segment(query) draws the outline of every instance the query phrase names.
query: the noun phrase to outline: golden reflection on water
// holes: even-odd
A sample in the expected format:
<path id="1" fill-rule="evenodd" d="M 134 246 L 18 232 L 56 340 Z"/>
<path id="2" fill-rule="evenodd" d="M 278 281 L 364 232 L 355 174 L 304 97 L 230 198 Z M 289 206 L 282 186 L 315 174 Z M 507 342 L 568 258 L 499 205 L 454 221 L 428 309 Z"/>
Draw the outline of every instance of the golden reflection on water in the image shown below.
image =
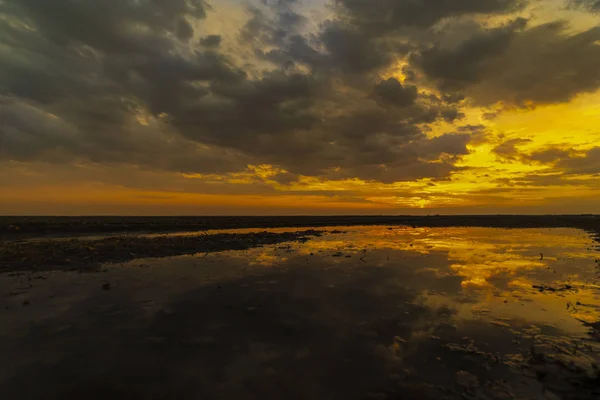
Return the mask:
<path id="1" fill-rule="evenodd" d="M 462 319 L 485 318 L 499 318 L 539 323 L 560 328 L 568 332 L 583 334 L 586 330 L 578 320 L 592 322 L 600 319 L 599 309 L 589 305 L 600 304 L 600 291 L 592 241 L 588 234 L 580 230 L 563 228 L 545 229 L 448 228 L 372 227 L 335 227 L 326 229 L 327 233 L 321 237 L 316 237 L 303 244 L 287 244 L 251 250 L 235 257 L 246 257 L 252 267 L 275 268 L 283 264 L 303 263 L 300 265 L 346 268 L 350 271 L 374 267 L 400 270 L 413 268 L 420 279 L 411 280 L 412 288 L 422 290 L 422 301 L 426 304 L 444 304 L 457 310 L 457 316 Z M 436 279 L 457 278 L 461 284 L 441 291 L 429 289 L 432 277 Z M 572 290 L 541 293 L 534 285 L 559 288 L 567 283 Z M 242 232 L 255 232 L 261 230 L 251 229 Z M 275 229 L 269 231 L 286 231 L 286 229 Z"/>
<path id="2" fill-rule="evenodd" d="M 168 268 L 136 269 L 130 273 L 112 268 L 113 274 L 123 274 L 124 281 L 141 282 L 165 282 L 162 291 L 168 293 L 190 287 L 234 280 L 261 271 L 295 268 L 339 269 L 350 275 L 373 268 L 381 268 L 393 272 L 399 290 L 409 289 L 421 293 L 418 299 L 423 305 L 438 307 L 442 305 L 456 311 L 456 319 L 461 321 L 477 319 L 516 321 L 553 326 L 574 334 L 583 335 L 587 330 L 580 321 L 595 322 L 600 319 L 600 287 L 598 283 L 598 253 L 589 235 L 581 230 L 560 228 L 548 229 L 448 228 L 420 228 L 389 226 L 368 226 L 364 227 L 334 227 L 319 229 L 326 232 L 305 242 L 285 243 L 247 250 L 163 259 L 135 260 L 124 265 L 170 266 Z M 569 284 L 570 290 L 541 292 L 533 286 L 556 288 Z M 215 230 L 210 233 L 230 232 L 245 233 L 264 231 L 266 229 Z M 271 232 L 289 232 L 290 228 L 267 229 Z M 171 277 L 176 274 L 185 275 L 185 282 Z M 135 296 L 137 285 L 130 295 Z"/>

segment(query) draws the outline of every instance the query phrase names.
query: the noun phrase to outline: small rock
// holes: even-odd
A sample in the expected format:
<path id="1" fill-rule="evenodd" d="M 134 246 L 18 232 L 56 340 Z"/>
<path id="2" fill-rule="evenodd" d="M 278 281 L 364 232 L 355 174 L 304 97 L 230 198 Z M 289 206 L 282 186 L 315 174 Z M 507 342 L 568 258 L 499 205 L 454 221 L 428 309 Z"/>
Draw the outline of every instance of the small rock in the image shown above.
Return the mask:
<path id="1" fill-rule="evenodd" d="M 103 290 L 107 291 L 111 289 L 111 284 L 107 282 L 102 285 L 102 290 Z"/>
<path id="2" fill-rule="evenodd" d="M 29 306 L 31 304 L 29 300 L 24 300 L 26 301 L 23 301 L 22 305 L 25 306 Z"/>

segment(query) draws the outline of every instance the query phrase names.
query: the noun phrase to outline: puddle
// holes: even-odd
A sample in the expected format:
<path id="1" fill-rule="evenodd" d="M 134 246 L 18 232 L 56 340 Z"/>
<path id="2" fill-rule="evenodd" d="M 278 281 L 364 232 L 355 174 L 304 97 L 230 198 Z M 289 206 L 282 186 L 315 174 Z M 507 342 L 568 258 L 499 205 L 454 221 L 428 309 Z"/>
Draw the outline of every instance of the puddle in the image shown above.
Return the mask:
<path id="1" fill-rule="evenodd" d="M 383 399 L 394 398 L 413 399 L 594 399 L 599 395 L 600 344 L 592 329 L 600 319 L 600 256 L 587 232 L 572 229 L 416 228 L 377 227 L 327 228 L 328 233 L 303 243 L 290 242 L 246 250 L 152 259 L 139 259 L 123 264 L 105 266 L 100 273 L 54 272 L 0 274 L 0 397 L 8 399 L 123 398 L 176 399 Z"/>

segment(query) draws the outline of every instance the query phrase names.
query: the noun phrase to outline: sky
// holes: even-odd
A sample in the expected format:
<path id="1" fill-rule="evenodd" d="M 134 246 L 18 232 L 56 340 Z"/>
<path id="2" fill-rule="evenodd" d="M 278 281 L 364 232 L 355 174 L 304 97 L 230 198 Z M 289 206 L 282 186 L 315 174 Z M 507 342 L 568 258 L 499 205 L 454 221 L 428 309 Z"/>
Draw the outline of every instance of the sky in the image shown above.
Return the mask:
<path id="1" fill-rule="evenodd" d="M 52 0 L 0 0 L 0 215 L 132 215 L 395 214 L 600 213 L 600 0 Z"/>

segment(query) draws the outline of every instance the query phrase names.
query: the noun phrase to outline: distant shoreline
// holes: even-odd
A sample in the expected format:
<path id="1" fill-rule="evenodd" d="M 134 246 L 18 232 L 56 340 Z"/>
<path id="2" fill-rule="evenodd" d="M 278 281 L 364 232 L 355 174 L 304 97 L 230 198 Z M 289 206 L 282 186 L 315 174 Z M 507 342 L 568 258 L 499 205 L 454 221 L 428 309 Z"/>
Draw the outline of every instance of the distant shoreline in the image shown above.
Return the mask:
<path id="1" fill-rule="evenodd" d="M 216 216 L 142 217 L 94 216 L 71 217 L 33 216 L 22 217 L 6 216 L 0 217 L 0 240 L 13 240 L 50 237 L 64 237 L 94 235 L 116 235 L 130 233 L 154 233 L 195 232 L 222 229 L 265 228 L 317 228 L 331 226 L 368 226 L 379 225 L 425 227 L 484 227 L 507 228 L 575 228 L 582 229 L 600 236 L 600 215 L 464 215 L 406 216 Z"/>

